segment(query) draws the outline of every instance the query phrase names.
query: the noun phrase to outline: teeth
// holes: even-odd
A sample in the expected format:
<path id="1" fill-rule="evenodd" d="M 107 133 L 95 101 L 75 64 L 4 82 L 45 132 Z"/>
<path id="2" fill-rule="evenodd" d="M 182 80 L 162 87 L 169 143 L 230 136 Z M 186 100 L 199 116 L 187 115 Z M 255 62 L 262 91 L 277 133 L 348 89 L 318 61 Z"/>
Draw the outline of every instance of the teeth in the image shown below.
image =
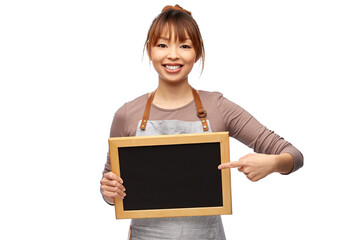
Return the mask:
<path id="1" fill-rule="evenodd" d="M 181 67 L 179 66 L 181 65 L 165 65 L 166 68 L 171 70 L 175 70 Z"/>

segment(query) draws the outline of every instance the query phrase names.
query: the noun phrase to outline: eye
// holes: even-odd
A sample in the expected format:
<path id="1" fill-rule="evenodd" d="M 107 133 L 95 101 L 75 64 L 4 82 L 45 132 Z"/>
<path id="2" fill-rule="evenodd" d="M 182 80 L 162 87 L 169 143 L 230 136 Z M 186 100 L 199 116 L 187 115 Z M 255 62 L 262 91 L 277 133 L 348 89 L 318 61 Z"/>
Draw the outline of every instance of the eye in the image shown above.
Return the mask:
<path id="1" fill-rule="evenodd" d="M 180 48 L 189 48 L 187 49 L 191 48 L 191 46 L 184 44 L 180 46 L 182 47 Z"/>
<path id="2" fill-rule="evenodd" d="M 158 44 L 157 47 L 161 48 L 165 48 L 167 46 L 164 44 Z"/>

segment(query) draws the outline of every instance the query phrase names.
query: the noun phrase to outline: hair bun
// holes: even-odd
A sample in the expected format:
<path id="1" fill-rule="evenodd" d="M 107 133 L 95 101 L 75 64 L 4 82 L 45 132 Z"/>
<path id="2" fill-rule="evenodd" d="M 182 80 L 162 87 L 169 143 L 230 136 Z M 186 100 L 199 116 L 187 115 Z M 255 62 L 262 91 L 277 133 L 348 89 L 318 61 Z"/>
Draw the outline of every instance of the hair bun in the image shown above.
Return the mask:
<path id="1" fill-rule="evenodd" d="M 177 4 L 174 6 L 168 5 L 163 8 L 162 11 L 163 12 L 170 10 L 182 11 L 190 15 L 190 16 L 192 15 L 191 12 L 184 9 Z"/>

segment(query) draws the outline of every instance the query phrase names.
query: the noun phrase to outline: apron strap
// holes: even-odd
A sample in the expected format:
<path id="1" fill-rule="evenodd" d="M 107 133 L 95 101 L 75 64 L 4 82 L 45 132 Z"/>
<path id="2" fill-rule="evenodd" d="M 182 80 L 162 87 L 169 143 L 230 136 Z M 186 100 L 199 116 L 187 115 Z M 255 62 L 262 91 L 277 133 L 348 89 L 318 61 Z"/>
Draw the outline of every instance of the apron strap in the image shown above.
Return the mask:
<path id="1" fill-rule="evenodd" d="M 197 116 L 200 118 L 203 128 L 204 131 L 208 131 L 208 126 L 206 118 L 207 114 L 202 105 L 202 103 L 199 96 L 197 92 L 194 88 L 191 87 L 197 110 Z M 147 101 L 141 124 L 140 125 L 140 129 L 145 130 L 149 116 L 151 104 L 152 102 L 156 91 L 155 91 L 153 92 L 152 92 Z"/>
<path id="2" fill-rule="evenodd" d="M 194 88 L 191 87 L 192 91 L 196 106 L 197 110 L 197 116 L 200 118 L 203 128 L 204 131 L 208 131 L 208 126 L 206 118 L 207 114 L 207 113 L 204 109 L 202 105 L 202 103 L 199 96 L 197 92 Z"/>
<path id="3" fill-rule="evenodd" d="M 146 104 L 145 109 L 143 116 L 142 121 L 140 125 L 140 129 L 144 130 L 146 129 L 147 121 L 149 117 L 150 110 L 151 104 L 152 102 L 156 91 L 155 91 L 153 92 L 152 92 L 148 99 Z"/>

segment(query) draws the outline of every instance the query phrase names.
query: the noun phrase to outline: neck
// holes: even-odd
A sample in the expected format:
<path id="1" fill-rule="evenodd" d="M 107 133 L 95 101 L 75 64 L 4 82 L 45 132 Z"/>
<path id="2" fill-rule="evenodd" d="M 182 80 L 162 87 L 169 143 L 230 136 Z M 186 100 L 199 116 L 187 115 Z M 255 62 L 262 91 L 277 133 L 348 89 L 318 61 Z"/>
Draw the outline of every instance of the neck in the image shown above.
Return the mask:
<path id="1" fill-rule="evenodd" d="M 153 103 L 158 106 L 164 108 L 177 108 L 182 106 L 192 101 L 193 99 L 191 88 L 187 80 L 183 81 L 179 83 L 170 83 L 163 81 L 159 80 L 159 84 L 154 97 Z"/>

